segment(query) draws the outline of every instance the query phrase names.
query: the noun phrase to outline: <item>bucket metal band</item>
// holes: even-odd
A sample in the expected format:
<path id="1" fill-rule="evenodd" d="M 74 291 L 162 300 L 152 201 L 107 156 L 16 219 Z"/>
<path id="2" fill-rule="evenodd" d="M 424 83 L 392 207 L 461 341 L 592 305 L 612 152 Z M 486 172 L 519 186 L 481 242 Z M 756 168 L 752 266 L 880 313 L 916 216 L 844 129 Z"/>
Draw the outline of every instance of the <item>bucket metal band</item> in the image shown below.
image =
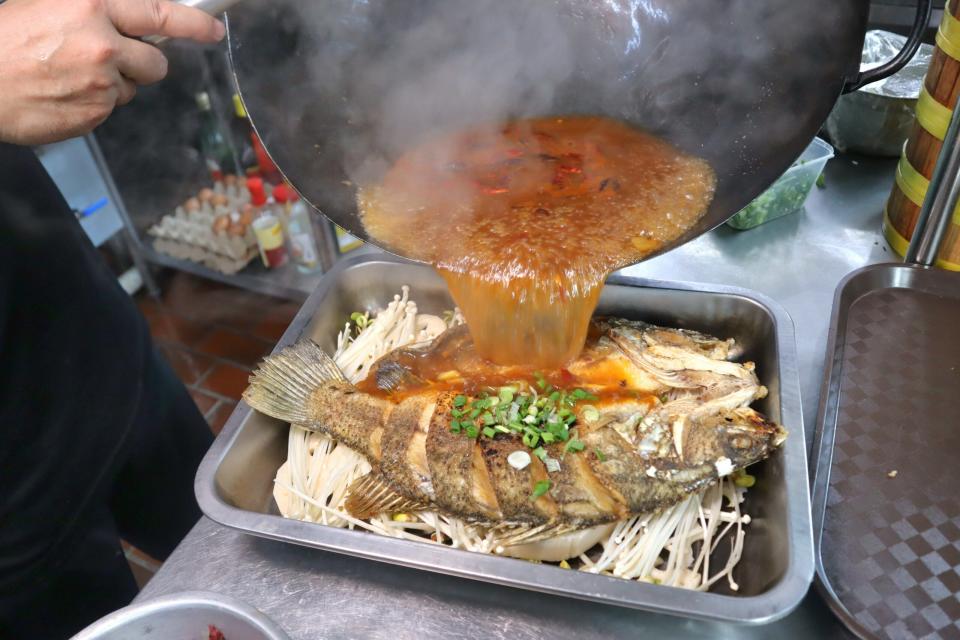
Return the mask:
<path id="1" fill-rule="evenodd" d="M 937 101 L 927 90 L 924 85 L 920 92 L 916 107 L 916 119 L 924 129 L 938 140 L 942 141 L 947 131 L 952 113 L 950 109 Z"/>
<path id="2" fill-rule="evenodd" d="M 929 186 L 929 180 L 917 171 L 912 165 L 906 155 L 902 154 L 895 173 L 895 182 L 906 197 L 918 207 L 922 207 L 925 196 Z M 960 204 L 953 211 L 952 224 L 960 225 Z"/>
<path id="3" fill-rule="evenodd" d="M 949 2 L 947 2 L 942 19 L 935 38 L 937 46 L 953 59 L 960 61 L 960 21 L 950 13 L 949 6 Z"/>

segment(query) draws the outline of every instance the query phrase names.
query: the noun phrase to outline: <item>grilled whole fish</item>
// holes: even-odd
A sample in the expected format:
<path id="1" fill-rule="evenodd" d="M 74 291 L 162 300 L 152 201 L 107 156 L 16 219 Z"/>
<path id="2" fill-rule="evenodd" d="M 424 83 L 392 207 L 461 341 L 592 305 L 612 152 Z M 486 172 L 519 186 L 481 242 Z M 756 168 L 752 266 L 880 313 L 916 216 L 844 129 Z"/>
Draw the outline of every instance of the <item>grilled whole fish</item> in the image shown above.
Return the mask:
<path id="1" fill-rule="evenodd" d="M 481 524 L 561 527 L 568 532 L 660 510 L 677 503 L 723 476 L 767 457 L 786 437 L 786 431 L 748 407 L 751 402 L 766 395 L 751 366 L 727 360 L 739 354 L 735 344 L 690 331 L 667 329 L 633 321 L 610 319 L 595 321 L 582 355 L 565 369 L 545 375 L 518 367 L 499 367 L 476 358 L 466 329 L 451 329 L 423 348 L 398 350 L 382 358 L 361 385 L 351 385 L 330 358 L 314 343 L 306 340 L 267 358 L 252 376 L 243 400 L 259 412 L 326 434 L 368 458 L 373 471 L 352 486 L 345 506 L 355 517 L 370 517 L 378 513 L 431 509 Z M 531 452 L 518 434 L 497 432 L 494 437 L 471 437 L 451 430 L 451 415 L 464 396 L 474 397 L 484 388 L 536 378 L 536 384 L 587 390 L 593 402 L 576 408 L 575 434 L 584 447 L 571 452 L 562 441 L 544 445 L 543 460 L 533 455 L 522 469 L 507 460 L 515 452 Z M 547 459 L 560 463 L 548 470 Z"/>

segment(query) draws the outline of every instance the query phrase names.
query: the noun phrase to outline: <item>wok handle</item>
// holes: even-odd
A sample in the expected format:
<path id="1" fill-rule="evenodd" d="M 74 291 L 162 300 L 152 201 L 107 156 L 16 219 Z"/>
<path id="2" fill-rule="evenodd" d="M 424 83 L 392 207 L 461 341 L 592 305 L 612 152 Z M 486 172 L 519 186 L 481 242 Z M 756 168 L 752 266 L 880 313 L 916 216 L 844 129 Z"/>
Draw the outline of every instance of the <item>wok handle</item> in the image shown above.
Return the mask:
<path id="1" fill-rule="evenodd" d="M 216 16 L 225 11 L 238 2 L 238 0 L 178 0 L 179 4 L 199 9 L 211 15 Z M 166 36 L 148 36 L 143 38 L 143 41 L 157 46 L 168 39 Z"/>
<path id="2" fill-rule="evenodd" d="M 843 89 L 843 93 L 852 92 L 864 86 L 892 75 L 905 66 L 912 58 L 919 48 L 924 31 L 929 21 L 932 10 L 932 0 L 918 0 L 917 9 L 914 22 L 907 40 L 904 46 L 897 55 L 882 65 L 859 73 L 854 80 L 847 82 Z"/>

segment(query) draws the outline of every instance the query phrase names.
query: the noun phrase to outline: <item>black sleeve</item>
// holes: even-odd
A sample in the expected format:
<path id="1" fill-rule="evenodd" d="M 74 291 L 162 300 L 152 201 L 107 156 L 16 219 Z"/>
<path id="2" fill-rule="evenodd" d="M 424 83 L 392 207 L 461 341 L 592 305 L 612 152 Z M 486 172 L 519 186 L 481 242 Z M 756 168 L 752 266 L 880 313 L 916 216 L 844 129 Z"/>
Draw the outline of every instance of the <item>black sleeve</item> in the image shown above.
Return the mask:
<path id="1" fill-rule="evenodd" d="M 0 588 L 19 579 L 25 567 L 33 567 L 62 542 L 94 493 L 103 484 L 128 433 L 142 392 L 144 359 L 151 344 L 144 320 L 88 239 L 56 187 L 31 150 L 0 143 L 0 551 Z"/>

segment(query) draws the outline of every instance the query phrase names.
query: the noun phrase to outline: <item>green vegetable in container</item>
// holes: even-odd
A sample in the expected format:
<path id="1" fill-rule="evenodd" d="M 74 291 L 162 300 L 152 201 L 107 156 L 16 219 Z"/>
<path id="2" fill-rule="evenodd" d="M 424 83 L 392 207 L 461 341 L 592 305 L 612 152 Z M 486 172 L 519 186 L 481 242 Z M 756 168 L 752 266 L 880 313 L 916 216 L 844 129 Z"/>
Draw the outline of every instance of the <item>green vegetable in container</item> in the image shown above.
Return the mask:
<path id="1" fill-rule="evenodd" d="M 796 162 L 769 188 L 728 221 L 728 225 L 739 230 L 746 230 L 794 212 L 802 207 L 815 183 L 821 188 L 824 186 L 823 167 L 833 155 L 832 148 L 817 137 L 807 148 L 803 157 Z"/>

